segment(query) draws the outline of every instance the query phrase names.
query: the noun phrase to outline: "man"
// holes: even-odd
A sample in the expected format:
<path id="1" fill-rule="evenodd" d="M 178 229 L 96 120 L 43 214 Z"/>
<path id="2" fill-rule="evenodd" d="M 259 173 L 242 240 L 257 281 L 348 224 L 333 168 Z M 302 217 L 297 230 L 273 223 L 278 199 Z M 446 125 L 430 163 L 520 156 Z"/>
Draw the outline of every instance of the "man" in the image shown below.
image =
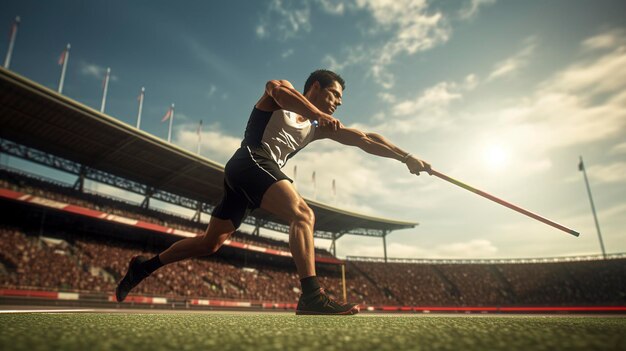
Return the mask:
<path id="1" fill-rule="evenodd" d="M 373 155 L 396 159 L 406 164 L 410 172 L 417 175 L 423 171 L 430 172 L 430 165 L 405 152 L 379 135 L 345 127 L 332 115 L 341 104 L 345 82 L 338 74 L 327 70 L 317 70 L 310 75 L 305 84 L 304 95 L 295 90 L 291 83 L 285 80 L 273 80 L 266 83 L 265 92 L 254 107 L 249 119 L 241 146 L 225 166 L 224 194 L 221 203 L 214 209 L 205 235 L 180 240 L 164 251 L 149 260 L 138 255 L 130 261 L 128 271 L 116 289 L 117 301 L 123 301 L 131 289 L 161 266 L 187 258 L 209 255 L 216 252 L 227 238 L 237 229 L 249 211 L 256 208 L 261 208 L 277 216 L 290 224 L 289 245 L 300 279 L 302 291 L 295 314 L 351 315 L 359 312 L 358 305 L 338 303 L 329 297 L 320 286 L 316 276 L 313 235 L 315 219 L 313 212 L 292 185 L 292 181 L 280 169 L 290 157 L 314 140 L 330 139 L 345 145 L 356 146 Z"/>

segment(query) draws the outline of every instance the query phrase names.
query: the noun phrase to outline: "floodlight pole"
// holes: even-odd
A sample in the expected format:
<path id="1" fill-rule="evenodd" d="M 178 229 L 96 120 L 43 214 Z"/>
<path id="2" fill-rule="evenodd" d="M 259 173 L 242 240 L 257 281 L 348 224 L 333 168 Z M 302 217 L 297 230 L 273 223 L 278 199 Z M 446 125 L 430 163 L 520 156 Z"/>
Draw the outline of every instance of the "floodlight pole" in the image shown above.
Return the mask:
<path id="1" fill-rule="evenodd" d="M 579 166 L 579 170 L 583 172 L 584 178 L 589 199 L 595 223 L 602 252 L 603 258 L 605 259 L 607 258 L 606 253 L 601 234 L 599 223 L 592 196 L 588 179 L 584 165 L 583 160 L 581 155 L 580 157 Z"/>

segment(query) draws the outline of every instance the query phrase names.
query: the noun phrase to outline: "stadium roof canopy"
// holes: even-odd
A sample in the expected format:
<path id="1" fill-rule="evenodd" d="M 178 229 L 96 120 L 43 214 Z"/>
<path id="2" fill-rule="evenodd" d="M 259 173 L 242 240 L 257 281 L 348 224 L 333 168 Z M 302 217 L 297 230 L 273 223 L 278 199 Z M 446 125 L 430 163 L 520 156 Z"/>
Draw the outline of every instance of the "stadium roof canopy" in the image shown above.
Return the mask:
<path id="1" fill-rule="evenodd" d="M 138 185 L 127 189 L 156 199 L 186 199 L 176 203 L 208 213 L 218 202 L 222 195 L 223 169 L 222 165 L 172 144 L 91 108 L 5 69 L 0 67 L 0 138 L 4 139 L 2 143 L 2 152 L 72 172 L 79 176 L 105 182 L 117 186 L 128 183 Z M 316 237 L 335 239 L 345 234 L 363 235 L 384 237 L 393 230 L 415 227 L 418 223 L 372 217 L 336 208 L 307 199 L 307 202 L 316 214 Z M 288 224 L 264 211 L 256 210 L 246 223 L 288 233 Z M 34 157 L 38 152 L 42 156 Z"/>

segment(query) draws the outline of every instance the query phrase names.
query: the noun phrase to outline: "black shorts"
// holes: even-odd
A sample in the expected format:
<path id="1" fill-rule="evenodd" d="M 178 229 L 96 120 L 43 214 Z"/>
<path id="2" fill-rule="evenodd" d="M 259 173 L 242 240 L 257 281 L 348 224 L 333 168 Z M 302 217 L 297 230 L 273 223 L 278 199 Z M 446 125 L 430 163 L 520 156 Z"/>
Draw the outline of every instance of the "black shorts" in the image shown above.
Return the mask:
<path id="1" fill-rule="evenodd" d="M 262 148 L 256 148 L 248 146 L 243 146 L 238 149 L 225 166 L 224 189 L 224 194 L 220 203 L 216 206 L 211 215 L 224 220 L 230 219 L 235 228 L 239 228 L 243 220 L 249 212 L 261 206 L 261 202 L 265 193 L 270 186 L 280 180 L 288 180 L 294 182 L 282 172 L 276 162 L 272 160 Z"/>

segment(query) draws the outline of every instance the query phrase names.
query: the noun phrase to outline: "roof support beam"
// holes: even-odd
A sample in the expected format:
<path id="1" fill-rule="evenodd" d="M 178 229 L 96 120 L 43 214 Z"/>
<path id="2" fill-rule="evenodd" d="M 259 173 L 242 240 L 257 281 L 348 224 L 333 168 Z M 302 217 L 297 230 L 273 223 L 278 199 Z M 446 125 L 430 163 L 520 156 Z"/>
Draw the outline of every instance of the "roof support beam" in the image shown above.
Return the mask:
<path id="1" fill-rule="evenodd" d="M 81 165 L 78 177 L 73 187 L 75 189 L 80 191 L 81 193 L 84 192 L 84 183 L 86 170 L 86 166 L 85 165 Z"/>
<path id="2" fill-rule="evenodd" d="M 192 221 L 194 221 L 199 223 L 201 220 L 201 215 L 203 207 L 203 203 L 199 201 L 197 203 L 196 211 L 193 217 L 192 216 Z"/>
<path id="3" fill-rule="evenodd" d="M 141 207 L 144 208 L 149 208 L 149 201 L 153 194 L 154 194 L 155 190 L 153 187 L 147 187 L 145 194 L 145 197 L 141 204 Z"/>
<path id="4" fill-rule="evenodd" d="M 266 225 L 268 221 L 257 217 L 255 217 L 254 224 L 255 227 L 253 231 L 252 235 L 259 236 L 260 234 L 260 228 L 265 226 Z"/>
<path id="5" fill-rule="evenodd" d="M 337 233 L 332 233 L 332 242 L 330 247 L 330 251 L 332 254 L 332 255 L 336 257 L 336 245 Z"/>
<path id="6" fill-rule="evenodd" d="M 384 262 L 387 263 L 387 247 L 386 242 L 387 230 L 383 230 L 383 234 L 382 237 L 383 241 L 384 255 Z"/>

